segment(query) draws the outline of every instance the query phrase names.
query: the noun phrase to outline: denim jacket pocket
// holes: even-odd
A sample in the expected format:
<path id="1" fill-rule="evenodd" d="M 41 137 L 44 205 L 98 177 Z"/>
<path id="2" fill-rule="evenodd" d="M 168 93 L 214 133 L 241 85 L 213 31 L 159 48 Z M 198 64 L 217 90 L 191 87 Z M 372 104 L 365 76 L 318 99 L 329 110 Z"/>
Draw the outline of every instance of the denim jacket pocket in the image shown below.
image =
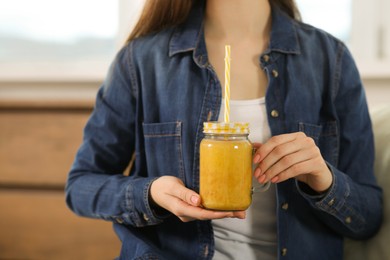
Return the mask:
<path id="1" fill-rule="evenodd" d="M 179 122 L 155 123 L 144 123 L 143 126 L 145 145 L 145 152 L 148 172 L 150 176 L 158 176 L 169 175 L 178 177 L 184 181 L 184 172 L 182 150 L 182 122 L 178 121 Z"/>
<path id="2" fill-rule="evenodd" d="M 308 123 L 300 122 L 298 124 L 298 131 L 303 132 L 308 136 L 314 139 L 315 143 L 319 148 L 324 159 L 329 163 L 337 167 L 339 152 L 339 137 L 337 125 L 336 121 L 330 121 L 317 125 Z"/>

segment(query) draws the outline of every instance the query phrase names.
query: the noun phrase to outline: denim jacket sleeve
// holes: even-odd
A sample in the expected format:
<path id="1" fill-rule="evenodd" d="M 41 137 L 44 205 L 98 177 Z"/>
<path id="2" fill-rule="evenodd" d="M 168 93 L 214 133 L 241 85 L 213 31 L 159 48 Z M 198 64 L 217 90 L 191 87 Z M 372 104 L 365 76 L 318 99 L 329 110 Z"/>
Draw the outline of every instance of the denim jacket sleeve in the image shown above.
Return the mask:
<path id="1" fill-rule="evenodd" d="M 338 63 L 335 82 L 334 97 L 335 108 L 339 124 L 339 154 L 337 166 L 328 165 L 333 175 L 333 184 L 325 196 L 310 196 L 298 188 L 300 192 L 316 210 L 321 219 L 336 232 L 345 236 L 357 239 L 364 239 L 372 236 L 380 227 L 382 220 L 382 190 L 378 187 L 373 173 L 374 153 L 374 143 L 371 123 L 365 98 L 365 94 L 358 71 L 348 50 L 344 47 L 340 53 L 340 62 Z"/>
<path id="2" fill-rule="evenodd" d="M 130 55 L 130 48 L 121 49 L 111 66 L 107 78 L 98 92 L 94 110 L 84 130 L 83 142 L 79 149 L 69 174 L 66 189 L 66 201 L 69 208 L 79 215 L 88 217 L 104 219 L 135 226 L 153 225 L 163 221 L 155 216 L 149 204 L 148 197 L 149 188 L 154 179 L 150 177 L 141 177 L 142 173 L 136 175 L 124 176 L 123 173 L 128 165 L 136 146 L 135 139 L 137 123 L 136 116 L 136 92 L 132 82 L 129 63 Z"/>

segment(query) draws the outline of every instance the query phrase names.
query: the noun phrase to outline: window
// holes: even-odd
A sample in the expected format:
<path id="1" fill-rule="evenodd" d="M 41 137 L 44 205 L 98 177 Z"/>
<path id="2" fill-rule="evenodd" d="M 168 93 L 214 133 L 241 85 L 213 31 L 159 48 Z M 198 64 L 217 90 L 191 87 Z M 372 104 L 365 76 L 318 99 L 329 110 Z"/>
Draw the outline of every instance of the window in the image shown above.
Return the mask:
<path id="1" fill-rule="evenodd" d="M 350 41 L 350 37 L 352 17 L 352 0 L 330 0 L 326 1 L 318 0 L 297 0 L 298 7 L 301 13 L 302 18 L 303 22 L 306 22 L 312 25 L 322 29 L 332 34 L 347 43 Z"/>
<path id="2" fill-rule="evenodd" d="M 304 22 L 311 24 L 332 34 L 346 43 L 351 51 L 364 78 L 386 78 L 390 77 L 390 17 L 386 13 L 390 8 L 390 1 L 386 0 L 374 0 L 370 1 L 360 0 L 330 0 L 326 1 L 318 0 L 296 0 Z"/>
<path id="3" fill-rule="evenodd" d="M 103 78 L 109 65 L 118 49 L 122 45 L 126 35 L 130 30 L 130 26 L 134 19 L 136 11 L 140 7 L 143 0 L 120 1 L 104 0 L 97 1 L 89 0 L 69 0 L 65 1 L 55 0 L 37 0 L 33 1 L 27 0 L 0 0 L 1 5 L 0 12 L 0 80 L 7 81 L 19 80 L 23 81 L 46 80 L 52 81 L 63 80 L 98 80 Z M 124 15 L 120 14 L 121 10 Z"/>
<path id="4" fill-rule="evenodd" d="M 387 13 L 390 7 L 390 2 L 387 0 L 374 0 L 370 1 L 358 0 L 354 0 L 353 11 L 353 17 L 354 25 L 351 37 L 353 43 L 352 50 L 356 57 L 361 70 L 365 73 L 367 77 L 374 78 L 389 78 L 390 74 L 390 19 Z"/>

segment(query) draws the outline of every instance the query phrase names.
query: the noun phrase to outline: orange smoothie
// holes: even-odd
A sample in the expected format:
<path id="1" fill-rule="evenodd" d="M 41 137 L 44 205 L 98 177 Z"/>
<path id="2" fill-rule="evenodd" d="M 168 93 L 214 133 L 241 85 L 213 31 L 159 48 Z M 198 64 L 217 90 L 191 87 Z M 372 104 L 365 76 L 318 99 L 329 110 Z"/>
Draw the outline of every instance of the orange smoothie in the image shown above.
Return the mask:
<path id="1" fill-rule="evenodd" d="M 245 210 L 250 206 L 251 202 L 252 172 L 252 145 L 248 140 L 246 135 L 231 135 L 227 134 L 208 137 L 204 138 L 200 145 L 200 193 L 202 204 L 206 209 L 221 210 Z"/>

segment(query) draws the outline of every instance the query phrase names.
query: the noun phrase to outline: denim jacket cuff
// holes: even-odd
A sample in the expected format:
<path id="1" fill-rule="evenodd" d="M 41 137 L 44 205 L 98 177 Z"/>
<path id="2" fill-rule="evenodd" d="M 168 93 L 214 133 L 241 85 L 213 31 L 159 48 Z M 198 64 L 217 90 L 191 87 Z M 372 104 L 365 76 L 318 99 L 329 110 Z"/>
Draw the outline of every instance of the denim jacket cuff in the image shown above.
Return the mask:
<path id="1" fill-rule="evenodd" d="M 334 187 L 335 180 L 335 176 L 331 166 L 330 164 L 326 162 L 329 169 L 332 175 L 332 183 L 330 187 L 325 191 L 323 193 L 319 193 L 310 188 L 308 185 L 302 182 L 297 181 L 299 180 L 294 181 L 296 182 L 296 186 L 300 194 L 307 199 L 313 201 L 313 202 L 317 202 L 324 199 L 330 192 Z"/>
<path id="2" fill-rule="evenodd" d="M 335 168 L 328 163 L 326 162 L 329 169 L 332 175 L 333 180 L 331 185 L 326 192 L 319 194 L 315 194 L 315 192 L 307 192 L 307 189 L 311 189 L 309 188 L 304 188 L 308 185 L 303 185 L 297 181 L 296 180 L 296 185 L 299 192 L 312 206 L 317 207 L 324 208 L 326 204 L 327 205 L 332 206 L 335 202 L 335 197 L 340 197 L 340 192 L 345 191 L 345 187 L 344 187 L 342 182 L 339 181 L 338 176 L 336 176 L 335 172 Z"/>
<path id="3" fill-rule="evenodd" d="M 150 202 L 149 193 L 150 187 L 152 183 L 156 178 L 139 178 L 128 185 L 126 192 L 126 201 L 125 203 L 127 212 L 130 212 L 128 220 L 130 224 L 140 227 L 159 224 L 163 221 L 163 217 L 156 214 Z M 126 225 L 126 218 L 124 222 Z"/>
<path id="4" fill-rule="evenodd" d="M 352 230 L 359 231 L 364 224 L 364 220 L 352 209 L 348 200 L 351 194 L 351 188 L 346 176 L 328 163 L 329 170 L 330 169 L 333 176 L 333 182 L 331 186 L 325 195 L 314 196 L 310 196 L 304 193 L 300 189 L 299 191 L 314 208 L 332 215 L 347 226 Z"/>

